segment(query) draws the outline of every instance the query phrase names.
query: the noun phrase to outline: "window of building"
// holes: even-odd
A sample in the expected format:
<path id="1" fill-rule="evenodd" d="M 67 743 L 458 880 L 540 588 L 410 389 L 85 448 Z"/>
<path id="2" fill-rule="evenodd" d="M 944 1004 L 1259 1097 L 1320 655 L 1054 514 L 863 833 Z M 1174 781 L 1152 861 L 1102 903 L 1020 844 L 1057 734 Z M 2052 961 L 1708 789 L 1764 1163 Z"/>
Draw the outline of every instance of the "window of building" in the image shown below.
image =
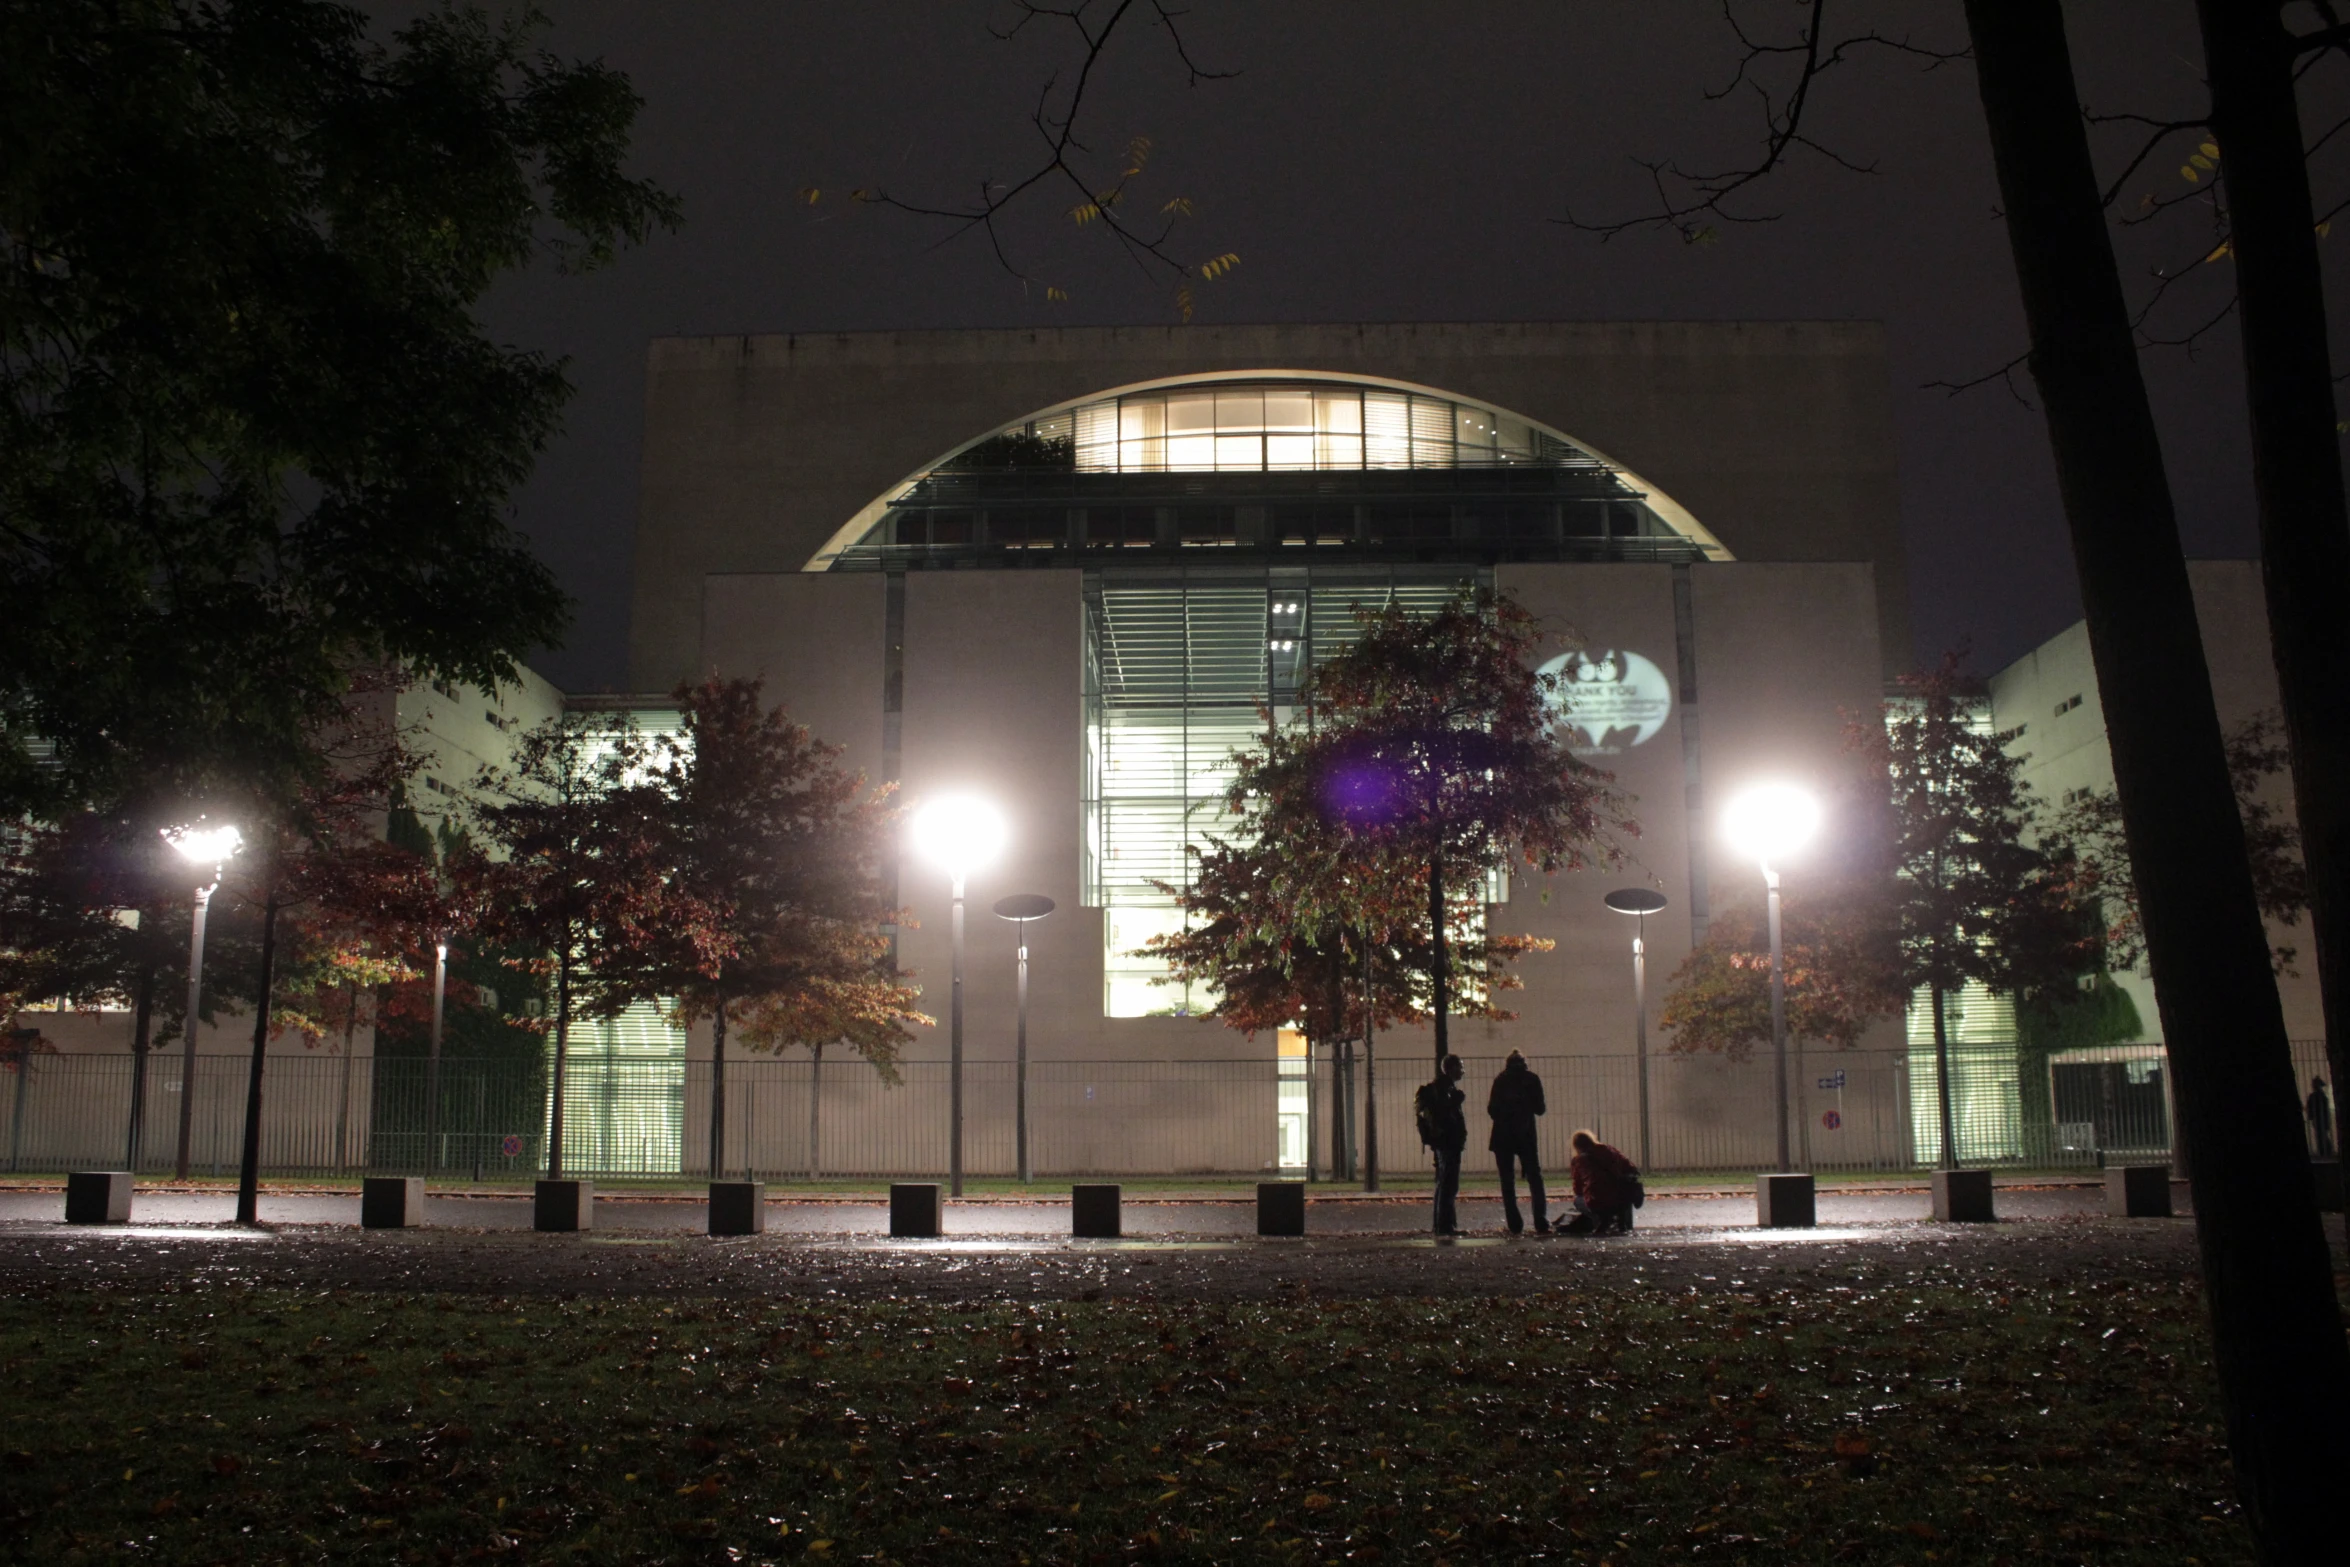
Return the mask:
<path id="1" fill-rule="evenodd" d="M 1299 471 L 1331 469 L 1432 468 L 1535 462 L 1541 457 L 1535 432 L 1528 425 L 1489 408 L 1417 393 L 1326 383 L 1265 383 L 1167 389 L 1131 394 L 1078 407 L 1072 417 L 1076 471 L 1097 473 Z"/>
<path id="2" fill-rule="evenodd" d="M 1090 575 L 1087 585 L 1082 862 L 1084 903 L 1105 909 L 1105 1014 L 1120 1017 L 1198 1013 L 1213 997 L 1163 983 L 1165 964 L 1137 951 L 1152 937 L 1182 928 L 1175 895 L 1190 882 L 1193 850 L 1234 828 L 1223 799 L 1233 777 L 1233 756 L 1260 740 L 1265 708 L 1286 721 L 1305 672 L 1357 640 L 1356 606 L 1392 603 L 1433 610 L 1475 577 L 1461 568 L 1223 569 Z"/>

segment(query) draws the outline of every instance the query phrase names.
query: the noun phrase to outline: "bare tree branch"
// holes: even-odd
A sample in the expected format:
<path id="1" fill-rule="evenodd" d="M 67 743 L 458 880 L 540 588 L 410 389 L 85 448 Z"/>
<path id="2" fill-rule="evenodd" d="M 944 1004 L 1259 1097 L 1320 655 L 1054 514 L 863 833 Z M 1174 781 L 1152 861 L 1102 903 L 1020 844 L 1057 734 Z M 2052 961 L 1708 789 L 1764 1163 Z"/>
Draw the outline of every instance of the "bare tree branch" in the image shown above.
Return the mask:
<path id="1" fill-rule="evenodd" d="M 2003 364 L 1981 375 L 1962 381 L 1937 380 L 1924 383 L 1921 389 L 1936 389 L 1945 391 L 1948 396 L 1955 397 L 1995 382 L 2003 384 L 2011 397 L 2027 410 L 2038 411 L 2016 385 L 2014 373 L 2028 365 L 2029 350 L 2018 353 Z"/>
<path id="2" fill-rule="evenodd" d="M 1773 222 L 1778 214 L 1737 212 L 1727 204 L 1776 170 L 1799 148 L 1853 173 L 1874 173 L 1876 165 L 1857 162 L 1824 146 L 1804 127 L 1813 85 L 1826 71 L 1866 50 L 1879 49 L 1926 60 L 1928 71 L 1968 55 L 1966 50 L 1938 50 L 1872 31 L 1856 33 L 1825 44 L 1828 0 L 1809 0 L 1807 19 L 1792 42 L 1774 43 L 1752 36 L 1740 22 L 1730 0 L 1723 0 L 1724 19 L 1743 51 L 1729 82 L 1704 94 L 1709 101 L 1722 101 L 1743 87 L 1752 90 L 1761 106 L 1765 136 L 1761 156 L 1750 164 L 1715 170 L 1689 170 L 1671 161 L 1634 160 L 1648 172 L 1657 198 L 1655 209 L 1626 218 L 1604 221 L 1579 220 L 1572 212 L 1551 221 L 1606 240 L 1636 229 L 1672 229 L 1688 244 L 1712 238 L 1713 224 Z M 1801 60 L 1793 85 L 1781 94 L 1761 78 L 1764 69 L 1785 59 Z"/>
<path id="3" fill-rule="evenodd" d="M 2108 187 L 2102 197 L 2102 205 L 2110 208 L 2119 195 L 2122 187 L 2153 152 L 2172 135 L 2183 130 L 2208 128 L 2208 120 L 2157 121 L 2134 113 L 2096 114 L 2084 110 L 2084 120 L 2090 124 L 2134 123 L 2150 127 L 2151 134 Z"/>
<path id="4" fill-rule="evenodd" d="M 983 179 L 970 202 L 942 205 L 902 197 L 878 187 L 852 192 L 850 199 L 946 224 L 939 246 L 978 232 L 1000 268 L 1026 286 L 1042 286 L 1049 300 L 1068 296 L 1021 261 L 1005 226 L 1017 208 L 1058 186 L 1075 199 L 1063 215 L 1079 228 L 1097 224 L 1141 274 L 1178 281 L 1177 307 L 1189 319 L 1192 283 L 1213 280 L 1238 262 L 1230 253 L 1204 260 L 1188 259 L 1171 242 L 1192 207 L 1187 198 L 1171 198 L 1151 217 L 1137 221 L 1122 210 L 1152 151 L 1149 138 L 1133 137 L 1115 154 L 1103 155 L 1079 134 L 1097 73 L 1122 25 L 1154 23 L 1164 33 L 1190 87 L 1235 76 L 1238 72 L 1204 67 L 1192 53 L 1178 23 L 1187 13 L 1164 0 L 1073 0 L 1063 5 L 1018 0 L 1014 20 L 989 29 L 1000 41 L 1013 42 L 1033 26 L 1074 34 L 1078 59 L 1065 91 L 1059 70 L 1046 77 L 1028 117 L 1040 145 L 1036 163 L 1013 180 Z"/>

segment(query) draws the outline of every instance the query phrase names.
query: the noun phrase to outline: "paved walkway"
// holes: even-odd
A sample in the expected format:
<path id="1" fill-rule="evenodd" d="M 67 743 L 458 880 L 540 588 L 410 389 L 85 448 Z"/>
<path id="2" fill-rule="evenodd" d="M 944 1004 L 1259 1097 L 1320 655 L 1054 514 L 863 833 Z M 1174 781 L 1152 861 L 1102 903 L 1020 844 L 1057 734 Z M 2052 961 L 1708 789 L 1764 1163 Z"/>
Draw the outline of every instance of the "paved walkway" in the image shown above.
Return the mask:
<path id="1" fill-rule="evenodd" d="M 1254 1199 L 1239 1194 L 1217 1198 L 1129 1196 L 1123 1206 L 1124 1229 L 1130 1237 L 1253 1237 Z M 949 1237 L 1045 1239 L 1069 1234 L 1067 1197 L 1042 1195 L 1034 1199 L 974 1198 L 946 1203 L 945 1224 Z M 1377 1197 L 1348 1194 L 1309 1198 L 1309 1232 L 1327 1236 L 1413 1235 L 1426 1231 L 1430 1212 L 1426 1195 Z M 872 1200 L 771 1198 L 767 1218 L 770 1234 L 846 1238 L 887 1236 L 887 1204 Z M 1637 1218 L 1642 1228 L 1669 1232 L 1754 1227 L 1755 1205 L 1751 1190 L 1655 1193 Z M 607 1232 L 701 1232 L 707 1223 L 704 1203 L 693 1196 L 664 1194 L 603 1196 L 596 1205 L 596 1229 Z M 1818 1221 L 1829 1226 L 1920 1222 L 1931 1216 L 1925 1189 L 1845 1191 L 1830 1187 L 1818 1193 Z M 529 1231 L 533 1216 L 527 1194 L 428 1194 L 425 1218 L 432 1227 Z M 1995 1203 L 2002 1219 L 2028 1221 L 2090 1218 L 2103 1215 L 2103 1189 L 2078 1185 L 2000 1186 Z M 143 1226 L 226 1225 L 235 1217 L 234 1193 L 211 1189 L 195 1192 L 140 1191 L 134 1202 L 133 1219 Z M 357 1226 L 360 1206 L 356 1193 L 265 1193 L 260 1207 L 263 1224 L 282 1226 Z M 0 1191 L 0 1226 L 54 1224 L 63 1218 L 62 1191 Z M 1461 1200 L 1461 1221 L 1470 1232 L 1500 1233 L 1504 1221 L 1497 1196 L 1471 1193 Z M 2187 1187 L 2174 1182 L 2174 1205 L 2187 1213 Z"/>

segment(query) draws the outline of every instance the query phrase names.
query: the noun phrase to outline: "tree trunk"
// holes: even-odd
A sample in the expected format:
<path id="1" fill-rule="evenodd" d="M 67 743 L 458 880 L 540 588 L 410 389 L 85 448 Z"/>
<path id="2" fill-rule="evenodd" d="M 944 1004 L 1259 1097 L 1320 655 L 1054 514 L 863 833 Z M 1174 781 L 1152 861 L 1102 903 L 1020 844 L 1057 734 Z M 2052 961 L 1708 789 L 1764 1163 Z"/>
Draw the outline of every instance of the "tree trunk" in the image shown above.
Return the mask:
<path id="1" fill-rule="evenodd" d="M 151 968 L 141 969 L 134 1000 L 133 1062 L 129 1122 L 127 1131 L 125 1168 L 135 1177 L 140 1165 L 145 1121 L 155 975 Z"/>
<path id="2" fill-rule="evenodd" d="M 2211 122 L 2229 202 L 2270 634 L 2290 752 L 2329 1058 L 2337 1090 L 2350 1068 L 2350 724 L 2350 638 L 2350 507 L 2346 507 L 2315 222 L 2293 79 L 2294 51 L 2278 5 L 2197 0 L 2212 99 Z M 2336 1093 L 2337 1148 L 2350 1133 L 2350 1111 Z"/>
<path id="3" fill-rule="evenodd" d="M 253 1043 L 250 1065 L 237 1206 L 237 1223 L 250 1226 L 258 1223 L 258 1178 L 261 1147 L 264 1065 L 271 1022 L 276 951 L 276 921 L 280 906 L 273 888 L 265 897 Z"/>
<path id="4" fill-rule="evenodd" d="M 557 979 L 557 1002 L 548 1143 L 548 1179 L 562 1180 L 565 1121 L 567 1035 L 570 1016 L 570 933 L 567 926 L 563 934 L 563 945 L 558 954 Z"/>
<path id="5" fill-rule="evenodd" d="M 1364 1049 L 1364 1188 L 1368 1193 L 1380 1190 L 1377 1110 L 1376 1106 L 1374 948 L 1366 933 L 1364 960 L 1364 1012 L 1362 1036 Z"/>
<path id="6" fill-rule="evenodd" d="M 1443 856 L 1440 848 L 1431 854 L 1429 862 L 1429 901 L 1432 930 L 1431 1005 L 1434 1027 L 1434 1054 L 1440 1077 L 1443 1062 L 1449 1051 L 1447 1014 L 1449 967 L 1443 877 Z"/>
<path id="7" fill-rule="evenodd" d="M 347 986 L 347 1005 L 335 1134 L 336 1167 L 339 1172 L 349 1167 L 348 1128 L 353 1070 L 352 1057 L 355 1043 L 356 1015 L 360 988 L 353 982 Z"/>
<path id="8" fill-rule="evenodd" d="M 725 1126 L 725 1060 L 726 1026 L 725 1000 L 722 992 L 713 1013 L 713 1042 L 710 1135 L 710 1180 L 716 1181 L 724 1178 L 726 1168 L 724 1154 Z"/>
<path id="9" fill-rule="evenodd" d="M 2262 1559 L 2276 1564 L 2336 1560 L 2340 1547 L 2333 1494 L 2350 1456 L 2339 1414 L 2350 1401 L 2350 1358 L 2309 1176 L 2284 1024 L 2253 888 L 2173 509 L 2087 145 L 2058 0 L 1966 0 L 1979 84 L 2079 578 L 2185 1144 L 2223 1403 L 2239 1488 Z"/>
<path id="10" fill-rule="evenodd" d="M 1940 1146 L 1938 1164 L 1945 1169 L 1955 1169 L 1959 1166 L 1954 1118 L 1947 1032 L 1945 990 L 1938 984 L 1929 987 L 1933 1016 L 1933 1035 L 1936 1063 Z"/>

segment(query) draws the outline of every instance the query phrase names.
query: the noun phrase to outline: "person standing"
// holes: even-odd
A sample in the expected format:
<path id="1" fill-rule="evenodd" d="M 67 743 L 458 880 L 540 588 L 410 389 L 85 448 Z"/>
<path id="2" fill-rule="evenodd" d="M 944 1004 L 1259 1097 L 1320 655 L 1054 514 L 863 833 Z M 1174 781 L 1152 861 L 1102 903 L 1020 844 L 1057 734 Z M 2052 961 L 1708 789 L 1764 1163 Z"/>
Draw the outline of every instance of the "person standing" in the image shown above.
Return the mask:
<path id="1" fill-rule="evenodd" d="M 1465 1070 L 1458 1056 L 1447 1054 L 1441 1062 L 1437 1077 L 1420 1088 L 1414 1098 L 1420 1139 L 1433 1153 L 1435 1165 L 1433 1232 L 1450 1236 L 1459 1233 L 1456 1209 L 1461 1161 L 1468 1133 L 1463 1108 L 1466 1096 L 1457 1085 Z"/>
<path id="2" fill-rule="evenodd" d="M 2312 1130 L 2314 1145 L 2314 1158 L 2331 1159 L 2335 1157 L 2335 1113 L 2324 1078 L 2312 1076 L 2310 1091 L 2305 1102 L 2305 1113 Z"/>
<path id="3" fill-rule="evenodd" d="M 1576 1199 L 1584 1212 L 1567 1228 L 1577 1234 L 1629 1233 L 1633 1226 L 1633 1210 L 1637 1193 L 1637 1170 L 1619 1150 L 1602 1143 L 1587 1129 L 1573 1133 L 1571 1173 Z"/>
<path id="4" fill-rule="evenodd" d="M 1523 1225 L 1517 1199 L 1513 1164 L 1523 1169 L 1529 1193 L 1536 1234 L 1550 1234 L 1545 1188 L 1539 1162 L 1536 1121 L 1547 1110 L 1540 1076 L 1530 1071 L 1520 1051 L 1512 1050 L 1489 1091 L 1488 1112 L 1493 1124 L 1488 1147 L 1496 1158 L 1507 1229 L 1513 1235 L 1522 1233 Z"/>

